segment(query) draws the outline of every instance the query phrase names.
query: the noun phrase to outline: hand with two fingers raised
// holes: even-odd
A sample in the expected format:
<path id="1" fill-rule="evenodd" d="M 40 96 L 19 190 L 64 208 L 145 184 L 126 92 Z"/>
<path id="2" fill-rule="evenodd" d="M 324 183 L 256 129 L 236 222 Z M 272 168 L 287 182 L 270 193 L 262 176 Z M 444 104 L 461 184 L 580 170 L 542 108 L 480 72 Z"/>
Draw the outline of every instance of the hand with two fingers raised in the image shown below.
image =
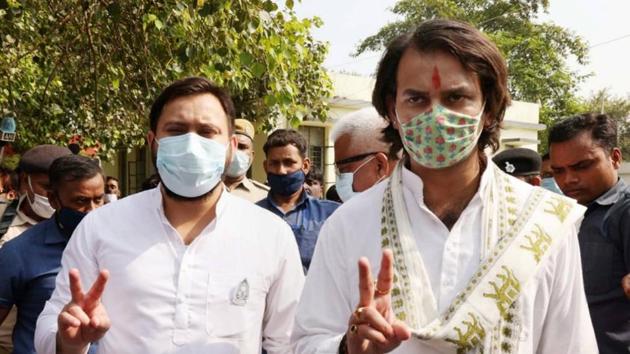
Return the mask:
<path id="1" fill-rule="evenodd" d="M 71 269 L 69 273 L 71 296 L 71 300 L 62 310 L 58 317 L 57 348 L 57 353 L 83 353 L 89 344 L 102 338 L 110 327 L 110 321 L 106 311 L 101 302 L 101 297 L 105 288 L 106 283 L 109 277 L 109 272 L 103 269 L 94 283 L 88 292 L 84 293 L 80 278 L 79 270 L 75 269 Z"/>
<path id="2" fill-rule="evenodd" d="M 351 354 L 386 353 L 395 349 L 405 340 L 409 339 L 411 335 L 409 328 L 401 321 L 396 319 L 391 309 L 391 296 L 390 292 L 393 284 L 393 255 L 391 250 L 383 250 L 381 265 L 376 284 L 373 280 L 369 261 L 365 258 L 361 258 L 358 263 L 359 273 L 359 286 L 360 298 L 358 306 L 349 319 L 349 328 L 346 334 L 347 352 Z"/>

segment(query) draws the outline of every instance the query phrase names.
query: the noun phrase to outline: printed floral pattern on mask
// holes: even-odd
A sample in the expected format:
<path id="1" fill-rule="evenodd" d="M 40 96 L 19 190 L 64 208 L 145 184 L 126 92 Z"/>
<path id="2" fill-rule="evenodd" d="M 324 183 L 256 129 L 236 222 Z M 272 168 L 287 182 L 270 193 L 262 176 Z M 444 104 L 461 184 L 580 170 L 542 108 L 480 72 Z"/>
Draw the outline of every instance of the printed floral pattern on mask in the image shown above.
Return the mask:
<path id="1" fill-rule="evenodd" d="M 438 105 L 429 111 L 418 115 L 401 125 L 403 134 L 402 138 L 406 150 L 417 163 L 430 168 L 443 168 L 451 166 L 465 158 L 474 148 L 479 138 L 481 131 L 480 127 L 483 108 L 477 117 L 473 117 L 449 110 L 441 105 Z"/>

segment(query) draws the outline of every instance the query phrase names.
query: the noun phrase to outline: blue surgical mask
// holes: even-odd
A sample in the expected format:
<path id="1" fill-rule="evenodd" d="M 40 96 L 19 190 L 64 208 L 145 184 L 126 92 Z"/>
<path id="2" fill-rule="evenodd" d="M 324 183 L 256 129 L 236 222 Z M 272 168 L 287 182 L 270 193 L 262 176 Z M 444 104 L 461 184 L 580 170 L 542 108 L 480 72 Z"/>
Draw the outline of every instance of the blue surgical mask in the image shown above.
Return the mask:
<path id="1" fill-rule="evenodd" d="M 558 194 L 563 195 L 562 191 L 560 190 L 555 181 L 553 177 L 547 177 L 542 179 L 541 187 L 550 191 L 554 192 Z"/>
<path id="2" fill-rule="evenodd" d="M 337 174 L 336 183 L 336 189 L 339 196 L 343 202 L 346 202 L 360 192 L 353 191 L 354 174 L 372 160 L 376 157 L 372 154 L 371 158 L 367 159 L 352 172 L 340 173 Z"/>
<path id="3" fill-rule="evenodd" d="M 305 173 L 300 169 L 294 172 L 284 175 L 280 175 L 269 173 L 267 175 L 267 180 L 270 187 L 272 193 L 283 196 L 287 196 L 291 195 L 295 193 L 302 188 L 305 180 Z"/>
<path id="4" fill-rule="evenodd" d="M 84 217 L 85 217 L 86 213 L 74 210 L 66 207 L 62 207 L 59 211 L 57 215 L 57 220 L 64 234 L 69 237 L 74 231 Z"/>
<path id="5" fill-rule="evenodd" d="M 250 166 L 250 158 L 248 154 L 240 150 L 236 150 L 228 167 L 226 171 L 226 176 L 233 178 L 239 177 L 245 175 Z"/>
<path id="6" fill-rule="evenodd" d="M 194 133 L 161 138 L 158 142 L 158 148 L 156 165 L 162 183 L 174 193 L 184 197 L 193 198 L 201 196 L 209 192 L 220 182 L 224 170 L 227 151 L 227 146 L 210 139 L 204 138 Z"/>

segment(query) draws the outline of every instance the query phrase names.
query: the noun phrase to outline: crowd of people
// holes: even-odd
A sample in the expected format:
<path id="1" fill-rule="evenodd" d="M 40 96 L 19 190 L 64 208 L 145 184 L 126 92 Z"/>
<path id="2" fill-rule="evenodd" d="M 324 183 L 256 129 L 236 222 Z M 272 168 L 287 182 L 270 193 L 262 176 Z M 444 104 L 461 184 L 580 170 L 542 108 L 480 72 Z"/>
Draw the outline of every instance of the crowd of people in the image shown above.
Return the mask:
<path id="1" fill-rule="evenodd" d="M 501 122 L 510 102 L 506 62 L 493 42 L 469 24 L 447 20 L 429 20 L 390 42 L 378 66 L 371 106 L 337 119 L 332 131 L 336 177 L 335 187 L 325 190 L 321 171 L 309 160 L 307 140 L 296 129 L 276 129 L 265 139 L 263 162 L 266 184 L 247 177 L 254 160 L 255 129 L 251 122 L 239 118 L 229 93 L 203 77 L 189 77 L 174 82 L 162 91 L 151 106 L 147 139 L 157 173 L 144 183 L 141 192 L 122 197 L 118 178 L 105 175 L 98 162 L 56 145 L 39 145 L 24 153 L 13 176 L 0 179 L 2 192 L 6 194 L 0 225 L 0 353 L 111 353 L 401 353 L 630 353 L 630 189 L 617 174 L 622 161 L 615 121 L 605 114 L 587 113 L 559 120 L 550 130 L 546 156 L 521 147 L 499 151 Z"/>

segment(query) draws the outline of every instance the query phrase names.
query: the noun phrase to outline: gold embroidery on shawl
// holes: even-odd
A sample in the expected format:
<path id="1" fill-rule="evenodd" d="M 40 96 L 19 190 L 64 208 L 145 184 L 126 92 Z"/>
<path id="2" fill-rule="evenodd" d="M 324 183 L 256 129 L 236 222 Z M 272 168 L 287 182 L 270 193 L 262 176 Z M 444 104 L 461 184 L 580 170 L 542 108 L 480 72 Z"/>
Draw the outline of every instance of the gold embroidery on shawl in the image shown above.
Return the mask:
<path id="1" fill-rule="evenodd" d="M 544 211 L 550 214 L 555 215 L 562 223 L 565 220 L 572 208 L 572 204 L 568 201 L 561 197 L 557 197 L 553 196 L 547 203 L 551 206 L 551 209 L 545 209 Z"/>
<path id="2" fill-rule="evenodd" d="M 485 330 L 481 325 L 478 318 L 474 314 L 469 312 L 468 314 L 470 318 L 470 321 L 465 320 L 461 323 L 466 326 L 466 330 L 464 333 L 461 328 L 456 326 L 454 329 L 457 335 L 456 339 L 447 338 L 446 341 L 450 342 L 456 345 L 458 354 L 467 352 L 482 344 L 485 337 Z"/>
<path id="3" fill-rule="evenodd" d="M 502 317 L 504 317 L 512 303 L 516 300 L 520 293 L 520 283 L 511 270 L 505 266 L 500 267 L 505 271 L 504 274 L 497 274 L 497 280 L 488 282 L 492 287 L 495 293 L 483 293 L 484 297 L 495 299 L 497 307 L 500 312 Z M 501 286 L 497 286 L 497 282 L 501 282 Z"/>
<path id="4" fill-rule="evenodd" d="M 550 246 L 552 242 L 551 236 L 544 231 L 537 223 L 531 235 L 525 236 L 525 239 L 529 242 L 525 245 L 521 245 L 520 248 L 531 252 L 533 255 L 537 263 L 539 263 L 541 259 Z"/>

